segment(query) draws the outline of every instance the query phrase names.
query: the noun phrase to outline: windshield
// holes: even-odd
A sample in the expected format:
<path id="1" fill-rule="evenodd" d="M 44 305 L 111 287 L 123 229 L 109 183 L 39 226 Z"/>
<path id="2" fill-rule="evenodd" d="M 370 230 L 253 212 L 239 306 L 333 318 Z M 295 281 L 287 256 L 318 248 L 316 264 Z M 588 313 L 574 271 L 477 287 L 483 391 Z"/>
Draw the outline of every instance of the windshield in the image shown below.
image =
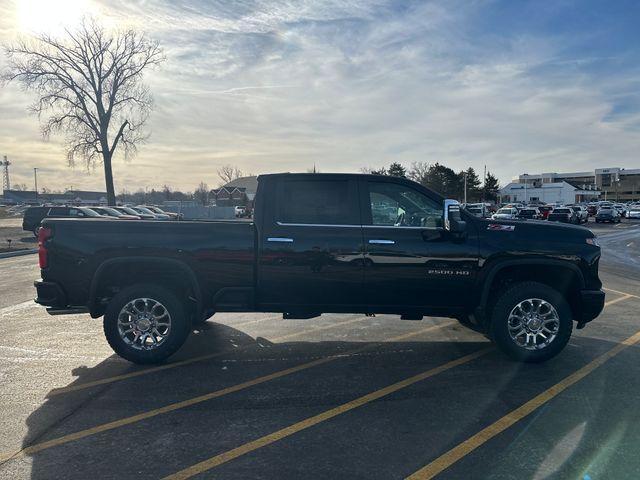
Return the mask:
<path id="1" fill-rule="evenodd" d="M 100 217 L 101 215 L 94 211 L 89 208 L 82 208 L 78 209 L 81 210 L 86 215 L 90 217 Z"/>
<path id="2" fill-rule="evenodd" d="M 112 208 L 105 207 L 101 207 L 101 211 L 112 216 L 122 216 L 123 214 Z"/>
<path id="3" fill-rule="evenodd" d="M 154 212 L 153 212 L 147 208 L 143 207 L 135 207 L 135 210 L 141 213 L 152 215 L 155 215 Z"/>
<path id="4" fill-rule="evenodd" d="M 496 212 L 499 214 L 511 214 L 515 211 L 513 209 L 507 208 L 502 208 L 504 209 L 500 209 Z"/>
<path id="5" fill-rule="evenodd" d="M 122 211 L 130 215 L 137 215 L 140 213 L 138 212 L 129 207 L 118 207 L 118 211 Z"/>

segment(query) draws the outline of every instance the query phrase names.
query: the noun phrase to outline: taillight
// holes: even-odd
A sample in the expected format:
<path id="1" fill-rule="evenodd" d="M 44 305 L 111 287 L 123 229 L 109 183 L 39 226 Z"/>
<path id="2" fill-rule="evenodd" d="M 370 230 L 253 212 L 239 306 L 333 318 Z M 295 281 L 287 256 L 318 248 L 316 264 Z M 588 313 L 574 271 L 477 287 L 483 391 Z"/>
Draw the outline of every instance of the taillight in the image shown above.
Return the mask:
<path id="1" fill-rule="evenodd" d="M 45 243 L 52 235 L 52 229 L 45 227 L 40 227 L 38 231 L 38 244 L 39 266 L 42 270 L 48 267 L 48 254 Z"/>

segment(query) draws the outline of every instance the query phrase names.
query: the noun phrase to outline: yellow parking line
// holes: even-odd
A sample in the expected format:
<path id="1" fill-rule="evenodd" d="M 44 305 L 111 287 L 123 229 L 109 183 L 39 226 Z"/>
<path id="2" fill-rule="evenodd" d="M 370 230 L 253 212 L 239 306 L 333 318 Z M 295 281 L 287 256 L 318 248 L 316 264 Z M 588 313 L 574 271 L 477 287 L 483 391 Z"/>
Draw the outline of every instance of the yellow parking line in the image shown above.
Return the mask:
<path id="1" fill-rule="evenodd" d="M 204 472 L 236 458 L 276 442 L 308 428 L 369 403 L 414 384 L 460 365 L 467 363 L 489 352 L 493 348 L 486 348 L 451 361 L 368 394 L 334 408 L 313 416 L 233 449 L 217 455 L 171 475 L 167 476 L 164 480 L 182 480 Z"/>
<path id="2" fill-rule="evenodd" d="M 527 416 L 576 383 L 628 347 L 640 342 L 640 331 L 619 344 L 543 392 L 521 406 L 515 409 L 500 419 L 453 448 L 407 478 L 407 480 L 424 480 L 433 478 L 470 453 L 491 439 Z"/>
<path id="3" fill-rule="evenodd" d="M 332 356 L 325 357 L 282 370 L 216 391 L 199 396 L 118 420 L 110 422 L 44 442 L 38 443 L 14 452 L 0 454 L 0 462 L 27 454 L 33 454 L 49 448 L 64 444 L 99 433 L 111 430 L 163 414 L 171 412 L 197 404 L 232 393 L 260 384 L 336 360 L 345 356 L 361 353 L 379 347 L 379 342 L 375 344 L 370 344 Z M 416 331 L 406 333 L 386 340 L 386 342 L 397 342 L 455 324 L 455 321 L 448 321 L 437 325 L 431 325 Z"/>
<path id="4" fill-rule="evenodd" d="M 604 305 L 605 307 L 633 297 L 633 295 L 629 294 L 624 294 L 623 296 L 607 301 Z"/>
<path id="5" fill-rule="evenodd" d="M 640 296 L 639 296 L 625 292 L 620 291 L 604 287 L 603 286 L 603 290 L 612 292 L 631 297 L 638 299 L 640 298 Z"/>
<path id="6" fill-rule="evenodd" d="M 70 386 L 53 389 L 47 394 L 48 398 L 62 394 L 81 390 L 118 381 L 137 377 L 194 363 L 215 358 L 238 350 L 231 349 L 200 356 L 159 366 L 146 368 L 138 371 L 114 376 Z M 275 338 L 271 341 L 278 342 L 290 338 L 308 333 L 312 333 L 353 323 L 366 320 L 369 317 L 358 317 L 358 318 L 330 324 L 301 331 Z M 248 347 L 242 347 L 243 350 Z"/>

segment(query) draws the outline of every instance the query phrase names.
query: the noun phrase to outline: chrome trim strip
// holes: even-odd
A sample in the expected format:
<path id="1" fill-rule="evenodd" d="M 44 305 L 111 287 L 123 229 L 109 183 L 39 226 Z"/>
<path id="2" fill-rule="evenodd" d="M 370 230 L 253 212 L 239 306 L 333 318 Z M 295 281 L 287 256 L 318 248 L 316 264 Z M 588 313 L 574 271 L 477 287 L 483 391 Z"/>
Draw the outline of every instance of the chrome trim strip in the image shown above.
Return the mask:
<path id="1" fill-rule="evenodd" d="M 279 226 L 312 227 L 323 227 L 346 228 L 374 228 L 397 229 L 406 229 L 429 230 L 443 230 L 443 227 L 429 227 L 407 226 L 383 225 L 359 225 L 347 224 L 343 225 L 331 224 L 313 224 L 295 223 L 275 222 Z"/>
<path id="2" fill-rule="evenodd" d="M 381 239 L 372 239 L 368 240 L 369 245 L 370 244 L 383 244 L 388 245 L 395 244 L 395 241 L 391 240 Z"/>
<path id="3" fill-rule="evenodd" d="M 333 227 L 356 228 L 361 228 L 361 225 L 356 225 L 346 224 L 342 225 L 334 224 L 316 224 L 294 223 L 286 223 L 277 221 L 277 225 L 282 226 L 291 226 L 314 227 Z"/>
<path id="4" fill-rule="evenodd" d="M 279 237 L 268 237 L 267 240 L 269 242 L 276 242 L 291 243 L 295 241 L 291 238 Z"/>

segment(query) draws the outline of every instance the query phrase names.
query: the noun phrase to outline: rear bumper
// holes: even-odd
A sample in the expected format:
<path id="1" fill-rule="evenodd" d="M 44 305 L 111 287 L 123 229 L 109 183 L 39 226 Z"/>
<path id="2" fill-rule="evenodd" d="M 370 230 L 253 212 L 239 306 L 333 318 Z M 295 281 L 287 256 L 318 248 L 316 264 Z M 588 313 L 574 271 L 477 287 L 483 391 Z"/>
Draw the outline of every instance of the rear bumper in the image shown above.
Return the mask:
<path id="1" fill-rule="evenodd" d="M 47 307 L 47 313 L 53 315 L 87 313 L 88 309 L 84 306 L 69 306 L 66 295 L 62 288 L 57 283 L 38 280 L 38 281 L 33 282 L 37 292 L 37 296 L 34 302 Z"/>
<path id="2" fill-rule="evenodd" d="M 578 328 L 581 328 L 585 324 L 596 318 L 603 310 L 605 301 L 605 293 L 601 290 L 582 290 L 580 293 L 580 309 L 576 319 L 578 322 Z"/>
<path id="3" fill-rule="evenodd" d="M 35 302 L 43 306 L 59 308 L 65 308 L 67 305 L 66 295 L 60 286 L 60 285 L 54 282 L 49 282 L 38 280 L 33 283 L 37 291 L 37 295 Z"/>

